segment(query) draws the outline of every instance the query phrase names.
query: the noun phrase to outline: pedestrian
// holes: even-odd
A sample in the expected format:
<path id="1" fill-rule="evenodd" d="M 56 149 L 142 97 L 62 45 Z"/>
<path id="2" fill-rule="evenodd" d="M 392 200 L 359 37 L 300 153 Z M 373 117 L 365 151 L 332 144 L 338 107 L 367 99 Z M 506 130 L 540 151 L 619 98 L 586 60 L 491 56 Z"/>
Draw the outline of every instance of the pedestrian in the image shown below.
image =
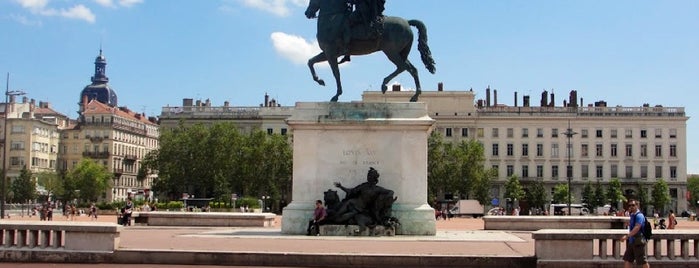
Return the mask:
<path id="1" fill-rule="evenodd" d="M 676 217 L 673 210 L 669 210 L 668 221 L 668 229 L 675 229 L 675 228 L 677 224 Z"/>
<path id="2" fill-rule="evenodd" d="M 307 230 L 307 235 L 313 235 L 311 234 L 319 235 L 319 225 L 321 225 L 325 219 L 327 215 L 327 213 L 322 201 L 320 200 L 316 200 L 314 212 L 314 216 L 313 217 L 309 222 Z"/>
<path id="3" fill-rule="evenodd" d="M 634 261 L 636 265 L 640 265 L 645 268 L 649 268 L 650 267 L 647 261 L 646 246 L 647 242 L 642 232 L 643 227 L 645 224 L 646 218 L 640 211 L 638 202 L 634 200 L 629 200 L 628 209 L 630 216 L 629 233 L 621 238 L 622 242 L 626 241 L 627 243 L 626 250 L 623 256 L 624 264 L 624 268 L 630 268 L 634 266 Z"/>
<path id="4" fill-rule="evenodd" d="M 95 203 L 92 203 L 90 207 L 89 214 L 90 217 L 92 221 L 96 221 L 97 217 L 97 209 Z"/>

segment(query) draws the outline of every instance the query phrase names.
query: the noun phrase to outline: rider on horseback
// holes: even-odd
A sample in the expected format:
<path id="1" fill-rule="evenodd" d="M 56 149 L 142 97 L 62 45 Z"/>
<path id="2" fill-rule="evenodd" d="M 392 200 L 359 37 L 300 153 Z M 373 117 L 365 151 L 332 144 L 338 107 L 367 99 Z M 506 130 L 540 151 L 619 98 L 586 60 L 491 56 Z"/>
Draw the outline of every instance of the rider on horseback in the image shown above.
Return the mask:
<path id="1" fill-rule="evenodd" d="M 368 39 L 372 37 L 380 37 L 381 35 L 383 19 L 383 15 L 385 0 L 347 0 L 348 4 L 350 10 L 354 9 L 349 17 L 349 24 L 344 28 L 343 39 L 344 45 L 346 49 L 344 58 L 339 62 L 341 63 L 350 61 L 350 42 L 352 34 L 351 28 L 359 26 L 363 28 L 361 36 L 354 36 L 359 39 Z"/>

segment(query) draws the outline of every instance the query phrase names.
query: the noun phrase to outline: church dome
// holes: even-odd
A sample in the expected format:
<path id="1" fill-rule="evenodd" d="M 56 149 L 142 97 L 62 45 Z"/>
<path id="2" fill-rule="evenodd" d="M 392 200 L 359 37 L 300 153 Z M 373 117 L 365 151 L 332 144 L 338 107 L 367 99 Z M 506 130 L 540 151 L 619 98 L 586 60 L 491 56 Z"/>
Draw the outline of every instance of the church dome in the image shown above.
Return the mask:
<path id="1" fill-rule="evenodd" d="M 95 73 L 91 80 L 91 84 L 86 86 L 82 91 L 80 95 L 79 103 L 81 106 L 85 96 L 88 102 L 94 99 L 102 103 L 115 107 L 118 105 L 116 92 L 108 84 L 109 79 L 106 75 L 106 58 L 102 55 L 102 51 L 100 48 L 100 54 L 95 59 Z"/>

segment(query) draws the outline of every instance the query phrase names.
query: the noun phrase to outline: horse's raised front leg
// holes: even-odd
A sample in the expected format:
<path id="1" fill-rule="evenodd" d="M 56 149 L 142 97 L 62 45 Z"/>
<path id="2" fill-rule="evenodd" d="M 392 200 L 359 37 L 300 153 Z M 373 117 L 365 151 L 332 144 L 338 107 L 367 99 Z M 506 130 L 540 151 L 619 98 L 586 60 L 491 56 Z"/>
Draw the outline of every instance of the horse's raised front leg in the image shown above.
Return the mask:
<path id="1" fill-rule="evenodd" d="M 387 84 L 394 78 L 405 70 L 405 65 L 403 60 L 401 56 L 397 54 L 391 54 L 385 53 L 389 60 L 394 63 L 395 66 L 396 64 L 396 70 L 384 78 L 382 84 L 381 89 L 384 94 L 387 90 Z"/>
<path id="2" fill-rule="evenodd" d="M 320 86 L 325 86 L 325 82 L 321 79 L 319 79 L 314 68 L 314 64 L 320 62 L 326 61 L 327 59 L 325 55 L 326 54 L 322 52 L 308 60 L 308 66 L 312 75 L 313 80 L 317 82 Z"/>

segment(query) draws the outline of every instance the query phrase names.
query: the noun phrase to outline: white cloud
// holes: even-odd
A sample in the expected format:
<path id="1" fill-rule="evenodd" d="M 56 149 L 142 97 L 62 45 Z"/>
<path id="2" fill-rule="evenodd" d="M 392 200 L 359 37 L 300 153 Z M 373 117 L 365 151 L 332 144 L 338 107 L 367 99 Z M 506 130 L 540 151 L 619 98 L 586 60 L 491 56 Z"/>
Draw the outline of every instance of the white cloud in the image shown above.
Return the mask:
<path id="1" fill-rule="evenodd" d="M 75 19 L 82 20 L 86 21 L 90 23 L 95 23 L 96 17 L 89 8 L 81 4 L 68 8 L 63 8 L 59 9 L 48 7 L 49 0 L 14 0 L 24 8 L 29 10 L 31 13 L 44 16 L 58 16 L 71 19 Z"/>
<path id="2" fill-rule="evenodd" d="M 41 21 L 37 20 L 31 20 L 26 17 L 26 16 L 12 14 L 9 16 L 12 20 L 16 21 L 21 24 L 29 26 L 40 26 L 42 25 Z"/>
<path id="3" fill-rule="evenodd" d="M 123 7 L 131 7 L 137 4 L 143 3 L 143 0 L 94 0 L 95 3 L 102 6 L 111 8 L 115 8 L 118 6 L 116 5 Z"/>
<path id="4" fill-rule="evenodd" d="M 271 34 L 272 43 L 275 49 L 278 54 L 296 64 L 307 64 L 308 59 L 316 55 L 321 52 L 319 47 L 317 41 L 310 42 L 301 37 L 280 32 L 275 32 Z"/>
<path id="5" fill-rule="evenodd" d="M 58 14 L 63 17 L 74 19 L 84 20 L 91 23 L 94 23 L 96 19 L 95 15 L 93 14 L 91 10 L 83 5 L 78 5 L 67 9 L 61 9 Z"/>
<path id="6" fill-rule="evenodd" d="M 293 6 L 302 7 L 306 5 L 308 1 L 306 0 L 240 0 L 243 5 L 268 12 L 278 16 L 284 17 L 289 15 L 291 13 L 290 9 L 291 9 L 290 5 Z"/>

